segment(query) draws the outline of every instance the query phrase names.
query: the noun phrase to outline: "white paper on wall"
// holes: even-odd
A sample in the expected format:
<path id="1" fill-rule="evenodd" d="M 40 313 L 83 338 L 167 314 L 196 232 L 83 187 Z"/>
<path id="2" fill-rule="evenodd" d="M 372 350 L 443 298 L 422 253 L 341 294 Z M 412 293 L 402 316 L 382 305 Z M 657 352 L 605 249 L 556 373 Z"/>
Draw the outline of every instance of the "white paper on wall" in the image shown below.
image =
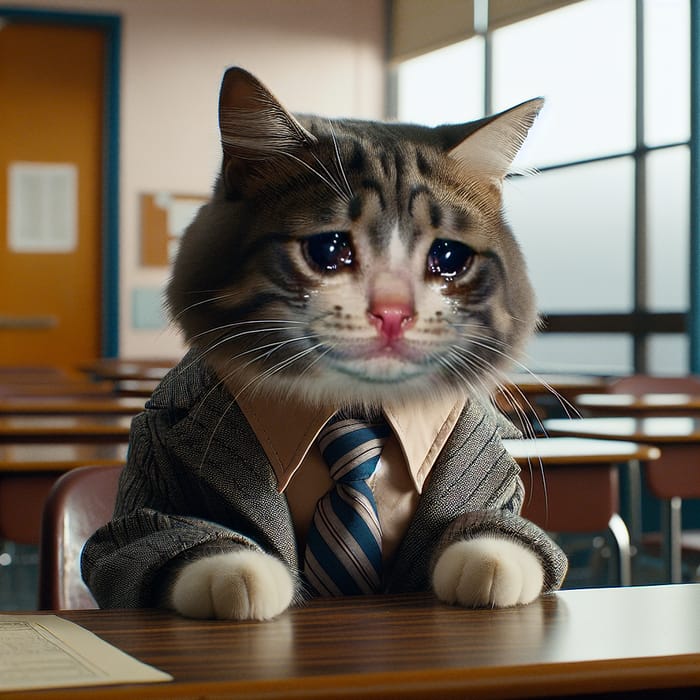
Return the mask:
<path id="1" fill-rule="evenodd" d="M 10 250 L 17 252 L 65 253 L 75 250 L 78 241 L 77 220 L 77 166 L 69 163 L 55 163 L 13 162 L 8 167 L 8 242 Z"/>

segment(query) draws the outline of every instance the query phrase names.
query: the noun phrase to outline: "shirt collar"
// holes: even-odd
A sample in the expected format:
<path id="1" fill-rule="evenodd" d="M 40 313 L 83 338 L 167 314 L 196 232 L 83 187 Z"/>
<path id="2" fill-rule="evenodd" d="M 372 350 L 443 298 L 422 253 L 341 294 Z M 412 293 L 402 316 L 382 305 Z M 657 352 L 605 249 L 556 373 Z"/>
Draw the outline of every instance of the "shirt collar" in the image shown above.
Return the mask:
<path id="1" fill-rule="evenodd" d="M 284 491 L 326 422 L 336 413 L 338 407 L 326 406 L 310 406 L 265 398 L 260 396 L 238 396 L 237 401 L 268 457 L 276 476 L 279 492 Z M 420 493 L 426 478 L 450 435 L 466 403 L 466 399 L 450 396 L 424 404 L 391 404 L 384 407 L 383 412 L 400 445 L 416 489 Z"/>

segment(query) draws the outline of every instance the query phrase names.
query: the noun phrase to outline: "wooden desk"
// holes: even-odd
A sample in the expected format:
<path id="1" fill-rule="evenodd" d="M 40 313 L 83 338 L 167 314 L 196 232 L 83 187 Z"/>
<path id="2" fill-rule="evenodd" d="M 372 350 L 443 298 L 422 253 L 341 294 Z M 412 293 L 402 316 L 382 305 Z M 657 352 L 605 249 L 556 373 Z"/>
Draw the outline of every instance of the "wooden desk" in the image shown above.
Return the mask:
<path id="1" fill-rule="evenodd" d="M 39 544 L 41 516 L 45 500 L 55 481 L 65 472 L 78 467 L 90 465 L 99 466 L 120 466 L 126 463 L 127 444 L 123 442 L 116 444 L 107 443 L 87 444 L 62 444 L 0 443 L 0 538 L 23 544 Z"/>
<path id="2" fill-rule="evenodd" d="M 3 383 L 0 379 L 0 397 L 49 397 L 54 396 L 77 397 L 108 397 L 114 393 L 114 385 L 110 382 L 94 382 L 83 378 L 79 381 L 59 381 L 47 383 L 38 382 L 26 383 Z"/>
<path id="3" fill-rule="evenodd" d="M 128 415 L 132 416 L 142 411 L 145 403 L 144 399 L 131 397 L 82 397 L 78 396 L 10 397 L 0 397 L 0 415 Z"/>
<path id="4" fill-rule="evenodd" d="M 131 416 L 98 415 L 92 416 L 49 416 L 29 415 L 27 416 L 0 416 L 0 444 L 8 442 L 65 442 L 76 443 L 104 441 L 109 442 L 128 441 Z"/>
<path id="5" fill-rule="evenodd" d="M 594 415 L 641 416 L 686 415 L 700 414 L 700 395 L 675 393 L 659 393 L 635 395 L 626 394 L 599 393 L 601 394 L 582 394 L 575 397 L 574 402 L 577 406 Z"/>
<path id="6" fill-rule="evenodd" d="M 161 380 L 175 365 L 178 361 L 174 359 L 127 359 L 105 358 L 79 366 L 79 369 L 98 379 L 115 381 L 128 380 Z"/>
<path id="7" fill-rule="evenodd" d="M 159 384 L 159 380 L 122 380 L 114 383 L 114 392 L 116 396 L 133 397 L 150 397 Z"/>
<path id="8" fill-rule="evenodd" d="M 546 420 L 543 425 L 549 434 L 633 441 L 660 446 L 662 453 L 660 459 L 645 465 L 644 474 L 648 485 L 652 493 L 661 500 L 664 535 L 664 556 L 669 580 L 675 582 L 681 581 L 681 547 L 682 525 L 681 520 L 682 498 L 700 498 L 700 474 L 698 470 L 700 454 L 700 418 L 678 417 L 653 417 L 645 418 L 617 417 Z M 638 486 L 633 483 L 634 497 L 638 502 L 641 497 Z"/>
<path id="9" fill-rule="evenodd" d="M 657 448 L 628 442 L 586 439 L 571 437 L 557 437 L 523 440 L 505 440 L 503 444 L 523 469 L 521 475 L 526 491 L 523 515 L 547 530 L 559 533 L 598 533 L 608 529 L 613 537 L 617 548 L 618 578 L 620 585 L 630 585 L 632 581 L 630 537 L 626 522 L 620 515 L 619 480 L 619 465 L 624 464 L 635 466 L 641 461 L 647 462 L 659 458 L 660 452 Z"/>
<path id="10" fill-rule="evenodd" d="M 518 388 L 524 393 L 532 395 L 541 394 L 539 395 L 550 394 L 554 391 L 566 396 L 571 396 L 585 392 L 605 391 L 607 385 L 602 377 L 598 377 L 585 375 L 512 373 L 508 377 L 506 383 Z"/>
<path id="11" fill-rule="evenodd" d="M 68 698 L 260 698 L 407 699 L 564 697 L 587 693 L 610 697 L 624 693 L 660 689 L 655 698 L 697 697 L 700 687 L 700 586 L 681 586 L 572 590 L 541 598 L 529 606 L 500 610 L 467 610 L 438 603 L 431 595 L 374 596 L 312 601 L 304 608 L 291 609 L 274 621 L 236 623 L 188 620 L 156 610 L 73 611 L 60 613 L 128 653 L 175 676 L 171 683 L 46 691 L 41 697 Z M 23 698 L 19 692 L 7 697 Z"/>

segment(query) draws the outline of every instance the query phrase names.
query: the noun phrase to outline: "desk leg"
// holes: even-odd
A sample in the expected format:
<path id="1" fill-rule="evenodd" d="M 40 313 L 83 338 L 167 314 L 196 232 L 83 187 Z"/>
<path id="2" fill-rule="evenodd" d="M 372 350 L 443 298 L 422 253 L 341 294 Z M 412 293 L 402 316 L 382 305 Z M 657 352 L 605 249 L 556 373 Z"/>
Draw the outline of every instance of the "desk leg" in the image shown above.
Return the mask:
<path id="1" fill-rule="evenodd" d="M 625 508 L 624 521 L 628 523 L 633 554 L 638 550 L 642 539 L 642 516 L 641 512 L 642 496 L 642 487 L 641 466 L 639 460 L 631 460 L 626 463 L 627 477 L 627 502 Z"/>
<path id="2" fill-rule="evenodd" d="M 615 540 L 617 547 L 618 568 L 619 570 L 618 578 L 620 586 L 630 586 L 632 582 L 631 567 L 631 556 L 630 537 L 628 529 L 624 521 L 620 515 L 616 513 L 611 516 L 608 527 Z"/>
<path id="3" fill-rule="evenodd" d="M 667 580 L 672 583 L 680 583 L 682 579 L 681 545 L 682 531 L 682 499 L 678 497 L 667 499 L 662 499 L 661 504 L 664 566 Z"/>

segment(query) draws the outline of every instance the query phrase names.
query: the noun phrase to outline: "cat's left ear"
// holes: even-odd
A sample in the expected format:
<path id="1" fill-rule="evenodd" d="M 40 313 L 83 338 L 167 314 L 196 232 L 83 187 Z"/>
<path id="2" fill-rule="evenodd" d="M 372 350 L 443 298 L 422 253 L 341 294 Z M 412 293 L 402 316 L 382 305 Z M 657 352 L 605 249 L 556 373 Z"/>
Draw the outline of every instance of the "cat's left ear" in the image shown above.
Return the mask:
<path id="1" fill-rule="evenodd" d="M 451 125 L 437 128 L 444 143 L 449 156 L 459 161 L 470 172 L 498 183 L 506 176 L 515 157 L 522 146 L 533 123 L 544 104 L 544 98 L 535 98 L 505 111 L 479 121 L 463 125 L 461 135 L 459 126 Z"/>
<path id="2" fill-rule="evenodd" d="M 240 194 L 249 190 L 261 165 L 280 160 L 313 144 L 317 139 L 300 124 L 256 77 L 238 66 L 226 70 L 222 81 L 219 98 L 219 121 L 223 158 L 223 174 L 230 194 Z"/>

